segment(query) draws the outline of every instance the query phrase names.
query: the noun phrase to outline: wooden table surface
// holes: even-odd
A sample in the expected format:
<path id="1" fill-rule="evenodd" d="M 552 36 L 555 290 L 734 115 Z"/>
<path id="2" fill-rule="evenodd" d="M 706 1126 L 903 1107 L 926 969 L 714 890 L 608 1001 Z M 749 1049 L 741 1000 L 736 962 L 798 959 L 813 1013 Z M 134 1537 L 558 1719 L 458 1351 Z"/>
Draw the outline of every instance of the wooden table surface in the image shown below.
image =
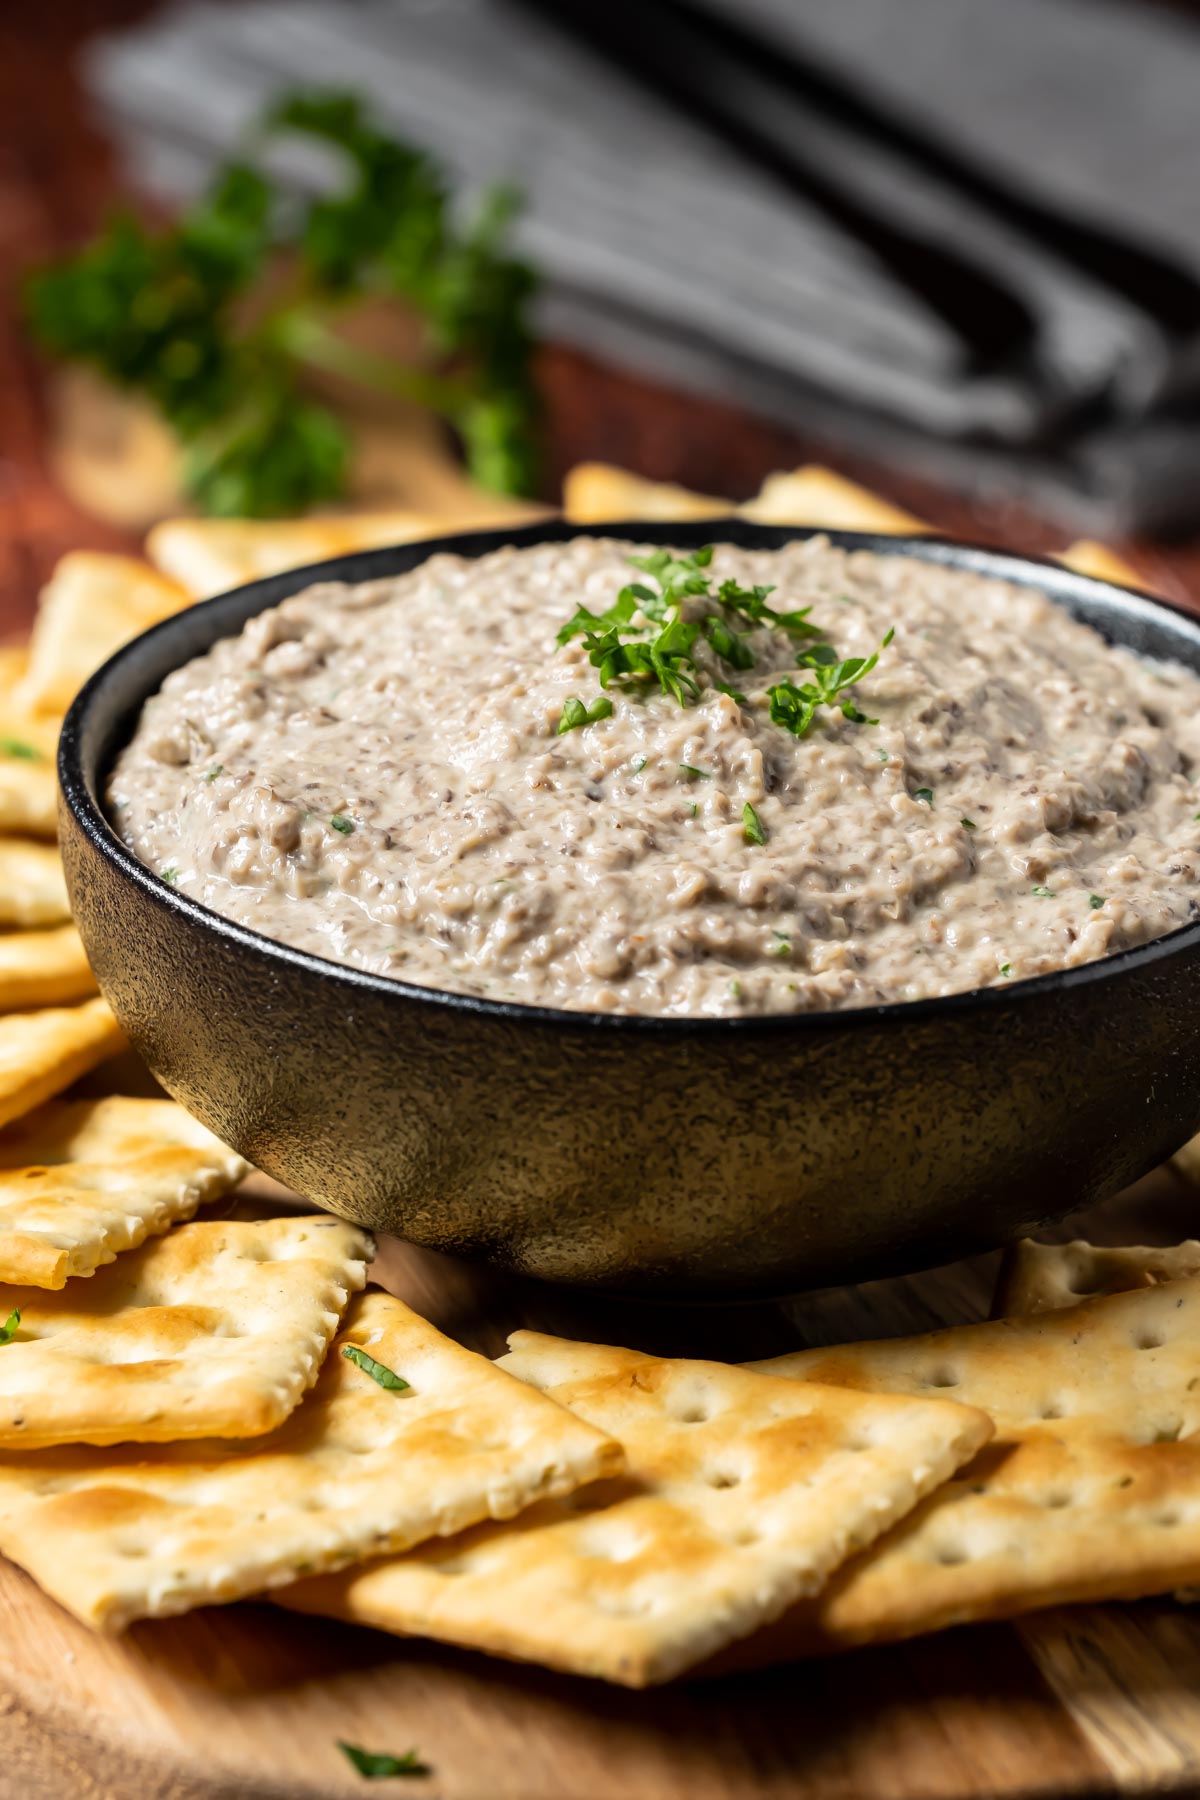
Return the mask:
<path id="1" fill-rule="evenodd" d="M 1200 1794 L 1200 1615 L 1171 1601 L 1075 1609 L 734 1681 L 639 1695 L 245 1606 L 135 1630 L 118 1646 L 94 1640 L 12 1568 L 0 1564 L 0 1620 L 7 1672 L 0 1682 L 0 1800 L 83 1794 L 119 1800 L 240 1800 L 347 1795 L 362 1788 L 332 1748 L 338 1734 L 393 1752 L 418 1744 L 436 1772 L 410 1789 L 452 1800 L 585 1800 L 619 1793 L 640 1800 L 981 1800 L 987 1795 Z M 131 541 L 79 513 L 53 485 L 46 468 L 43 375 L 16 322 L 16 278 L 34 260 L 87 235 L 119 189 L 113 158 L 82 107 L 72 57 L 89 32 L 144 14 L 147 0 L 58 0 L 0 11 L 0 636 L 22 627 L 56 558 L 70 546 L 131 547 Z M 767 472 L 813 459 L 833 463 L 949 532 L 1030 550 L 1060 547 L 1071 533 L 1008 507 L 978 506 L 831 452 L 796 425 L 794 432 L 600 368 L 578 351 L 549 346 L 539 360 L 549 428 L 548 498 L 569 464 L 590 456 L 737 499 L 753 492 Z M 658 1313 L 597 1307 L 393 1246 L 385 1264 L 390 1283 L 446 1328 L 493 1354 L 516 1324 L 725 1356 L 762 1354 L 785 1341 L 912 1329 L 978 1315 L 989 1294 L 990 1261 L 752 1313 Z M 1175 1179 L 1159 1174 L 1091 1225 L 1100 1239 L 1174 1238 L 1194 1230 L 1195 1199 Z M 1178 545 L 1119 544 L 1151 587 L 1200 604 L 1200 540 Z"/>

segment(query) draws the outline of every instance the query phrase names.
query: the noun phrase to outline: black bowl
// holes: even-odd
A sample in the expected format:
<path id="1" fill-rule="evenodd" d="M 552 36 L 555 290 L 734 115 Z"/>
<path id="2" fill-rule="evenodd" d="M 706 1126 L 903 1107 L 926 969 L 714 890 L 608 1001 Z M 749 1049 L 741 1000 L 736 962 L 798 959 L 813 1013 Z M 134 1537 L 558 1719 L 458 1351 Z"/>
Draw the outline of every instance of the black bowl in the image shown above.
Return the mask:
<path id="1" fill-rule="evenodd" d="M 181 613 L 125 647 L 81 691 L 60 739 L 61 838 L 73 908 L 99 982 L 127 1034 L 170 1094 L 257 1165 L 337 1214 L 440 1250 L 488 1259 L 540 1277 L 657 1296 L 730 1297 L 786 1292 L 929 1264 L 1004 1241 L 1038 1220 L 1105 1198 L 1153 1166 L 1200 1128 L 1200 922 L 1100 962 L 1005 987 L 834 1014 L 712 1020 L 595 1015 L 483 1001 L 376 977 L 282 946 L 215 914 L 162 882 L 119 841 L 100 802 L 107 771 L 146 699 L 172 670 L 316 578 L 357 581 L 406 571 L 437 550 L 466 554 L 578 535 L 554 523 L 364 552 L 259 581 Z M 1037 587 L 1113 640 L 1200 669 L 1200 621 L 1164 604 L 1046 564 L 933 540 L 831 532 L 834 543 L 954 566 Z M 770 549 L 808 533 L 729 520 L 664 526 L 610 524 L 592 533 L 689 546 L 714 540 Z"/>

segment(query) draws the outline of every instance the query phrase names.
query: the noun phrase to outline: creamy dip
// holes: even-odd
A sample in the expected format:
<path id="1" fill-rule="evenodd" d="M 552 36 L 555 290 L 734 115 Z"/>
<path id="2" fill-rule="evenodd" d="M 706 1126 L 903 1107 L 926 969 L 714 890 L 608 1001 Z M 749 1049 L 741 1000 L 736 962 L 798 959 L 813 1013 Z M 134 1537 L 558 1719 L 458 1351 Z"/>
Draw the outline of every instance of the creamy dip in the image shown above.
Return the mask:
<path id="1" fill-rule="evenodd" d="M 1178 665 L 1144 663 L 1026 588 L 906 558 L 844 552 L 814 538 L 768 553 L 717 546 L 710 576 L 775 587 L 773 609 L 807 608 L 843 657 L 868 655 L 895 629 L 875 668 L 797 737 L 768 718 L 767 688 L 789 676 L 801 684 L 796 638 L 766 627 L 746 637 L 757 666 L 732 672 L 703 641 L 694 650 L 699 701 L 610 686 L 611 716 L 558 734 L 568 700 L 591 706 L 602 693 L 582 635 L 558 647 L 555 634 L 581 603 L 600 614 L 631 578 L 632 543 L 585 538 L 467 559 L 440 554 L 398 579 L 308 588 L 167 678 L 116 764 L 108 797 L 119 833 L 149 866 L 205 905 L 272 938 L 356 967 L 440 989 L 556 1007 L 676 1015 L 727 1015 L 846 1008 L 946 994 L 1084 963 L 1167 932 L 1198 916 L 1200 679 Z M 878 724 L 843 717 L 844 700 Z"/>

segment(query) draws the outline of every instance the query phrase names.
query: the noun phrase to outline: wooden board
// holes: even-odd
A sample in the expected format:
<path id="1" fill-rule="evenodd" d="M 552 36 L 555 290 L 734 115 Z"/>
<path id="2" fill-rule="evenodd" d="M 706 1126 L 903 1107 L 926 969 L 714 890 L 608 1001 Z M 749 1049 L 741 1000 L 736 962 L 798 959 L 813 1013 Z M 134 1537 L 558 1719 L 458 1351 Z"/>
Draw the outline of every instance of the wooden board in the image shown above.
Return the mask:
<path id="1" fill-rule="evenodd" d="M 782 1800 L 981 1800 L 981 1796 L 1200 1794 L 1200 1612 L 1170 1600 L 1065 1610 L 747 1677 L 639 1694 L 248 1604 L 138 1626 L 117 1642 L 94 1638 L 12 1566 L 0 1564 L 0 1798 L 51 1800 L 70 1794 L 125 1800 L 336 1800 L 365 1790 L 336 1747 L 337 1738 L 397 1754 L 416 1745 L 434 1772 L 401 1790 L 451 1800 Z M 911 1277 L 756 1308 L 696 1309 L 608 1303 L 526 1283 L 388 1242 L 375 1269 L 387 1285 L 470 1345 L 494 1355 L 517 1324 L 662 1350 L 738 1358 L 857 1335 L 907 1331 L 984 1315 L 991 1296 L 994 1256 Z M 1086 1221 L 1071 1221 L 1099 1241 L 1172 1241 L 1194 1230 L 1197 1195 L 1163 1171 Z M 253 1208 L 285 1202 L 257 1177 Z"/>

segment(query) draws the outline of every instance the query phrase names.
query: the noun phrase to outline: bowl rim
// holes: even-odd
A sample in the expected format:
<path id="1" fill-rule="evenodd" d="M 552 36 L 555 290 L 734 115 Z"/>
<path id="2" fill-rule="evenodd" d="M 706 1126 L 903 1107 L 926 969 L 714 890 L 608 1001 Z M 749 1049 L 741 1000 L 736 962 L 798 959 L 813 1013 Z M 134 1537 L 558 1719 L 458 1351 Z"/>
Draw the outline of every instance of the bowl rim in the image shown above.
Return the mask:
<path id="1" fill-rule="evenodd" d="M 167 641 L 207 611 L 235 610 L 240 617 L 227 633 L 214 629 L 209 645 L 242 629 L 246 620 L 320 581 L 363 581 L 405 573 L 436 554 L 480 556 L 505 547 L 523 548 L 585 536 L 694 547 L 713 542 L 771 550 L 793 541 L 822 537 L 838 548 L 902 556 L 1038 589 L 1057 605 L 1102 599 L 1110 610 L 1150 622 L 1163 614 L 1193 635 L 1200 670 L 1200 615 L 1161 597 L 1080 573 L 1049 559 L 931 534 L 897 534 L 759 523 L 733 515 L 685 521 L 616 520 L 577 525 L 557 517 L 523 526 L 464 531 L 350 552 L 245 583 L 184 608 L 121 646 L 85 683 L 66 712 L 56 759 L 61 801 L 92 848 L 147 898 L 193 927 L 214 934 L 239 950 L 323 981 L 344 984 L 350 995 L 369 993 L 385 1000 L 564 1032 L 628 1032 L 664 1038 L 761 1035 L 857 1030 L 1020 1006 L 1110 979 L 1200 946 L 1200 918 L 1140 945 L 1079 965 L 1016 981 L 1005 987 L 990 985 L 937 996 L 825 1011 L 714 1017 L 603 1012 L 542 1006 L 453 992 L 379 975 L 296 948 L 236 922 L 173 888 L 139 859 L 114 830 L 99 799 L 99 769 L 85 766 L 82 741 L 93 714 L 130 661 L 151 641 Z M 157 690 L 169 669 L 139 691 L 135 711 Z M 190 649 L 172 668 L 205 651 Z"/>

